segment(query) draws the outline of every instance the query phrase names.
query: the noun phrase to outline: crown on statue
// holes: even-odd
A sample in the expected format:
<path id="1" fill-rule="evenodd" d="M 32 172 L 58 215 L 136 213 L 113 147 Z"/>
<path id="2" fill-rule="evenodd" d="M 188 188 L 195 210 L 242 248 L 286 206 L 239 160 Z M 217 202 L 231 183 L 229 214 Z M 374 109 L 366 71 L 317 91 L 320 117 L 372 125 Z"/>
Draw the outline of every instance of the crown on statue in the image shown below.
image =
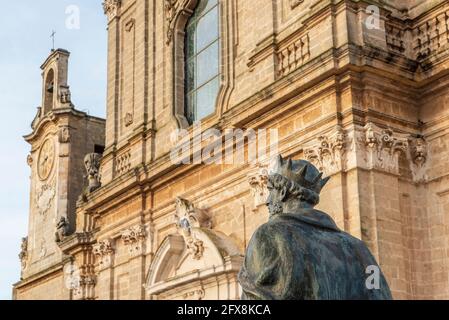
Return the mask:
<path id="1" fill-rule="evenodd" d="M 313 191 L 319 194 L 328 181 L 329 181 L 330 177 L 322 178 L 323 174 L 311 163 L 307 161 L 303 160 L 290 160 L 292 159 L 285 160 L 279 155 L 276 159 L 273 170 L 272 170 L 271 174 L 278 174 L 283 176 L 296 183 L 302 187 Z"/>

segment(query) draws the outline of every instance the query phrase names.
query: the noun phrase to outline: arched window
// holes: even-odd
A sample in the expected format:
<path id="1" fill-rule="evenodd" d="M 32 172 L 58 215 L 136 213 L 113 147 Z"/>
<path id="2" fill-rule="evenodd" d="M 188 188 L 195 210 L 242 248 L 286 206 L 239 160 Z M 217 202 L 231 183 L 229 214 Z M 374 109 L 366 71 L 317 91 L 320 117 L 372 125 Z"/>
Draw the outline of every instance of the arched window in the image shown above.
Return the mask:
<path id="1" fill-rule="evenodd" d="M 190 124 L 215 112 L 215 107 L 220 85 L 219 77 L 220 73 L 220 64 L 219 49 L 220 45 L 219 20 L 219 9 L 218 0 L 200 0 L 186 27 L 185 42 L 185 114 Z"/>

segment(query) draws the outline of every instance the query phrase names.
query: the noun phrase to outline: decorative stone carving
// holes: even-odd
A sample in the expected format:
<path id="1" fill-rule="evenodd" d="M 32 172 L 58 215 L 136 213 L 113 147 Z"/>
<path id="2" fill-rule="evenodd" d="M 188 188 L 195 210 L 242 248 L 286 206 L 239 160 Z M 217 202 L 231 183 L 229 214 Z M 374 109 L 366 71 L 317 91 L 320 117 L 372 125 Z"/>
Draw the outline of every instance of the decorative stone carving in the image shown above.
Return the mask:
<path id="1" fill-rule="evenodd" d="M 410 23 L 411 20 L 408 14 L 409 10 L 405 7 L 401 12 L 403 21 L 387 19 L 385 23 L 385 30 L 386 42 L 389 50 L 404 55 L 420 64 L 424 70 L 433 64 L 425 62 L 433 55 L 437 55 L 443 51 L 441 49 L 447 44 L 449 36 L 448 17 L 448 13 L 444 8 L 437 14 L 438 10 L 427 19 L 418 19 L 419 23 Z M 410 47 L 405 45 L 410 43 Z"/>
<path id="2" fill-rule="evenodd" d="M 304 0 L 289 0 L 291 9 L 293 9 L 300 5 L 300 4 L 304 2 Z"/>
<path id="3" fill-rule="evenodd" d="M 184 300 L 203 300 L 205 293 L 204 289 L 197 289 L 199 290 L 195 290 L 185 293 L 183 296 Z"/>
<path id="4" fill-rule="evenodd" d="M 71 92 L 69 87 L 67 86 L 60 86 L 60 91 L 59 95 L 60 101 L 62 104 L 67 104 L 71 105 Z"/>
<path id="5" fill-rule="evenodd" d="M 146 233 L 145 226 L 141 225 L 137 225 L 124 230 L 121 233 L 121 237 L 125 245 L 128 249 L 129 254 L 132 256 L 136 256 L 142 254 L 143 248 L 143 243 L 146 237 Z"/>
<path id="6" fill-rule="evenodd" d="M 37 193 L 36 198 L 37 206 L 38 210 L 41 215 L 45 215 L 50 209 L 51 208 L 56 194 L 55 190 L 54 183 L 50 184 L 46 184 L 42 185 L 40 189 Z"/>
<path id="7" fill-rule="evenodd" d="M 277 52 L 278 62 L 278 77 L 284 76 L 292 72 L 302 66 L 310 57 L 310 43 L 309 34 L 297 36 L 288 41 L 280 44 Z"/>
<path id="8" fill-rule="evenodd" d="M 155 299 L 202 299 L 204 289 L 203 284 L 207 284 L 209 290 L 205 294 L 204 299 L 238 299 L 239 289 L 236 280 L 236 275 L 240 269 L 243 257 L 239 248 L 233 239 L 216 230 L 200 228 L 194 228 L 195 236 L 203 241 L 204 250 L 204 258 L 200 260 L 195 259 L 187 252 L 183 237 L 177 234 L 168 235 L 162 242 L 153 257 L 147 274 L 145 287 L 148 297 Z M 176 266 L 168 269 L 167 265 Z M 218 290 L 221 288 L 228 288 L 228 290 Z M 221 280 L 217 282 L 219 276 Z"/>
<path id="9" fill-rule="evenodd" d="M 413 162 L 414 163 L 419 166 L 421 166 L 426 162 L 427 158 L 427 144 L 424 138 L 425 137 L 420 136 L 415 139 L 412 139 L 411 146 L 411 154 Z"/>
<path id="10" fill-rule="evenodd" d="M 112 263 L 112 257 L 115 251 L 112 245 L 112 242 L 108 239 L 104 239 L 106 240 L 99 241 L 97 244 L 93 245 L 93 253 L 95 257 L 98 261 L 98 265 L 100 269 L 100 270 L 106 268 L 110 267 Z"/>
<path id="11" fill-rule="evenodd" d="M 88 266 L 90 265 L 85 265 L 80 269 L 74 262 L 70 262 L 64 266 L 64 279 L 65 285 L 67 289 L 72 290 L 74 300 L 79 300 L 94 299 L 94 290 L 97 280 L 96 276 L 90 271 L 93 269 Z"/>
<path id="12" fill-rule="evenodd" d="M 366 153 L 365 164 L 368 169 L 377 169 L 395 174 L 399 174 L 399 154 L 405 154 L 408 148 L 408 135 L 395 132 L 390 129 L 382 129 L 372 123 L 368 123 L 365 127 L 365 139 Z"/>
<path id="13" fill-rule="evenodd" d="M 31 167 L 33 163 L 33 157 L 30 155 L 28 155 L 27 158 L 27 164 Z"/>
<path id="14" fill-rule="evenodd" d="M 37 111 L 35 116 L 31 124 L 31 128 L 34 130 L 37 126 L 37 125 L 39 122 L 41 118 L 42 110 L 42 108 L 41 107 L 37 107 Z"/>
<path id="15" fill-rule="evenodd" d="M 39 257 L 40 259 L 44 258 L 47 254 L 47 249 L 46 240 L 42 238 L 41 243 L 40 241 L 40 246 Z"/>
<path id="16" fill-rule="evenodd" d="M 66 127 L 61 127 L 59 131 L 59 142 L 62 143 L 68 143 L 70 140 L 70 131 L 69 127 L 65 126 Z"/>
<path id="17" fill-rule="evenodd" d="M 21 250 L 19 254 L 19 258 L 21 263 L 21 269 L 24 270 L 25 270 L 27 266 L 28 256 L 28 237 L 23 237 L 25 238 L 22 238 L 21 246 Z"/>
<path id="18" fill-rule="evenodd" d="M 428 150 L 426 140 L 421 136 L 411 136 L 408 134 L 402 134 L 390 129 L 383 129 L 372 123 L 368 123 L 362 128 L 357 128 L 353 131 L 347 133 L 345 138 L 348 152 L 344 152 L 343 161 L 343 166 L 347 166 L 347 168 L 361 167 L 370 170 L 374 169 L 393 174 L 399 175 L 399 159 L 401 155 L 406 162 L 401 163 L 409 166 L 413 182 L 418 183 L 426 181 L 429 158 Z"/>
<path id="19" fill-rule="evenodd" d="M 167 37 L 166 42 L 168 45 L 171 41 L 173 36 L 174 28 L 174 23 L 177 12 L 177 11 L 179 4 L 178 0 L 165 0 L 165 8 L 167 27 Z"/>
<path id="20" fill-rule="evenodd" d="M 125 121 L 125 125 L 126 127 L 130 126 L 133 122 L 133 116 L 132 114 L 128 112 L 129 113 L 126 113 L 124 121 Z"/>
<path id="21" fill-rule="evenodd" d="M 121 5 L 122 0 L 106 0 L 103 2 L 103 6 L 104 12 L 108 17 L 109 21 L 110 21 L 116 17 L 118 13 L 118 11 Z"/>
<path id="22" fill-rule="evenodd" d="M 254 171 L 248 174 L 248 182 L 251 188 L 251 193 L 254 198 L 254 209 L 262 205 L 265 205 L 267 199 L 268 193 L 267 185 L 268 171 L 267 167 L 258 166 Z"/>
<path id="23" fill-rule="evenodd" d="M 304 148 L 304 155 L 306 159 L 314 165 L 327 176 L 334 174 L 345 168 L 343 164 L 346 145 L 346 134 L 339 126 L 336 131 L 326 136 L 320 136 L 310 144 Z"/>
<path id="24" fill-rule="evenodd" d="M 203 242 L 196 238 L 193 228 L 211 228 L 211 223 L 204 210 L 198 209 L 189 201 L 179 197 L 176 200 L 176 205 L 175 222 L 179 234 L 182 235 L 186 244 L 187 248 L 194 259 L 198 260 L 202 258 L 204 250 Z"/>
<path id="25" fill-rule="evenodd" d="M 426 171 L 427 171 L 428 155 L 428 149 L 426 139 L 422 136 L 418 136 L 418 137 L 410 139 L 410 158 L 411 156 L 410 166 L 412 173 L 414 182 L 418 183 L 423 182 L 427 180 L 427 176 Z"/>
<path id="26" fill-rule="evenodd" d="M 116 158 L 116 170 L 115 170 L 117 175 L 120 175 L 125 173 L 131 169 L 131 164 L 130 159 L 131 161 L 131 155 L 130 151 L 127 151 L 120 155 Z"/>
<path id="27" fill-rule="evenodd" d="M 386 22 L 385 28 L 386 32 L 385 31 L 387 45 L 389 50 L 397 52 L 401 54 L 405 53 L 405 43 L 404 41 L 405 31 L 390 22 Z"/>
<path id="28" fill-rule="evenodd" d="M 66 218 L 62 216 L 56 226 L 55 239 L 56 242 L 58 243 L 64 240 L 65 237 L 68 236 L 69 230 L 69 224 Z"/>
<path id="29" fill-rule="evenodd" d="M 82 300 L 93 299 L 94 297 L 94 293 L 93 295 L 95 285 L 97 280 L 95 275 L 82 275 L 84 276 L 80 276 L 79 284 L 77 288 L 73 291 L 75 301 L 76 300 Z"/>
<path id="30" fill-rule="evenodd" d="M 447 40 L 449 37 L 449 29 L 447 26 L 448 12 L 435 16 L 428 20 L 415 27 L 412 31 L 413 41 L 413 47 L 415 58 L 419 61 L 423 60 L 427 58 L 431 55 L 435 53 L 445 44 L 447 44 Z"/>
<path id="31" fill-rule="evenodd" d="M 133 18 L 129 20 L 125 25 L 125 31 L 128 32 L 129 32 L 134 28 L 135 24 L 135 19 Z"/>
<path id="32" fill-rule="evenodd" d="M 85 177 L 87 181 L 86 193 L 88 194 L 96 190 L 101 187 L 100 166 L 101 155 L 96 153 L 90 153 L 85 156 L 84 161 L 85 166 L 87 174 Z"/>
<path id="33" fill-rule="evenodd" d="M 174 33 L 175 25 L 178 16 L 184 12 L 187 6 L 192 0 L 165 0 L 165 13 L 166 17 L 167 29 L 166 41 L 167 45 L 172 41 Z"/>
<path id="34" fill-rule="evenodd" d="M 63 269 L 64 273 L 64 283 L 66 288 L 70 290 L 76 290 L 79 288 L 80 284 L 80 269 L 72 262 L 70 262 L 65 265 Z"/>

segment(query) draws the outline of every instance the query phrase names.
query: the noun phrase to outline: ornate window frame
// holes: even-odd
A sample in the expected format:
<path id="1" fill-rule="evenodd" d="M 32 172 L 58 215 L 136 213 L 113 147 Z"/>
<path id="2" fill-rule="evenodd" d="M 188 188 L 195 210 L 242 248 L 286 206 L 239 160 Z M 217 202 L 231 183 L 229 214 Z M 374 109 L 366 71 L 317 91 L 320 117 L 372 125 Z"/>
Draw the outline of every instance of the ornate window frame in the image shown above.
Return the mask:
<path id="1" fill-rule="evenodd" d="M 165 0 L 164 5 L 164 9 L 166 17 L 166 31 L 165 39 L 172 57 L 170 62 L 168 71 L 171 75 L 169 85 L 171 85 L 172 106 L 173 114 L 179 128 L 188 128 L 190 125 L 185 114 L 185 94 L 184 90 L 185 82 L 185 61 L 184 56 L 185 28 L 198 3 L 198 0 Z M 220 48 L 220 88 L 217 98 L 215 112 L 206 118 L 213 117 L 220 119 L 222 115 L 228 108 L 231 95 L 234 87 L 235 59 L 235 47 L 237 43 L 237 0 L 218 0 L 219 4 Z"/>

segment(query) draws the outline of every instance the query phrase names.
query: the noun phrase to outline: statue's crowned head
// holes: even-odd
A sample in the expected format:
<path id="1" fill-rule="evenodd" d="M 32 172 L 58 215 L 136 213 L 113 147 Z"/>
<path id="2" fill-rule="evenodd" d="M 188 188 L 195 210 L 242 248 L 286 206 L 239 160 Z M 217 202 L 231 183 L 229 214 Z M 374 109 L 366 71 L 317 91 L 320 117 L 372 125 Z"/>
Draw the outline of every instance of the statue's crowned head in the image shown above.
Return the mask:
<path id="1" fill-rule="evenodd" d="M 273 168 L 270 173 L 268 179 L 268 186 L 270 193 L 267 202 L 271 216 L 283 213 L 287 204 L 296 204 L 296 207 L 313 207 L 319 203 L 319 196 L 322 189 L 329 180 L 329 178 L 323 178 L 323 174 L 310 162 L 303 160 L 293 160 L 289 159 L 285 160 L 280 156 L 278 156 Z"/>

